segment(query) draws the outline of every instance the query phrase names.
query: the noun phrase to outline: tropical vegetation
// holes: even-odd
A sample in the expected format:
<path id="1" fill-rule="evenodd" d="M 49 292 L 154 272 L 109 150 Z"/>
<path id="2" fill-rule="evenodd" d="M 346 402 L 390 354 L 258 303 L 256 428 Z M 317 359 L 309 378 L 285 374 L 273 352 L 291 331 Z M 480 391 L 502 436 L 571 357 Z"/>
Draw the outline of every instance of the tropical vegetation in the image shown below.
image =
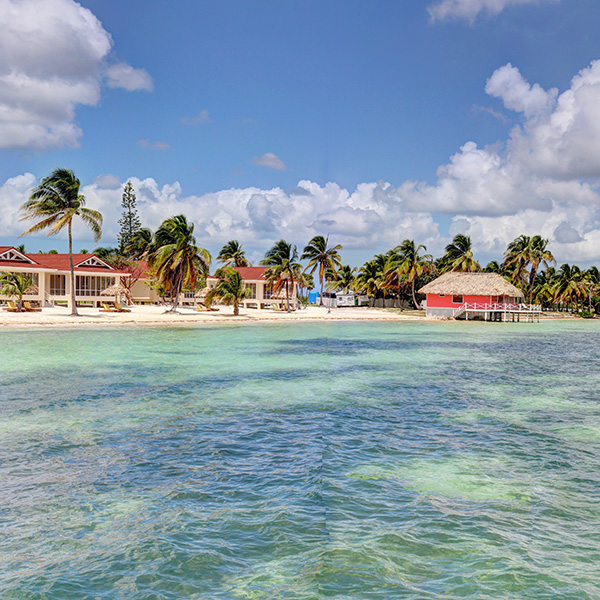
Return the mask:
<path id="1" fill-rule="evenodd" d="M 239 306 L 245 298 L 249 298 L 252 292 L 238 272 L 233 267 L 226 267 L 218 269 L 215 273 L 215 276 L 218 280 L 216 286 L 209 291 L 205 299 L 205 305 L 209 308 L 215 298 L 224 304 L 233 306 L 233 312 L 234 316 L 239 316 Z"/>
<path id="2" fill-rule="evenodd" d="M 17 309 L 22 312 L 23 309 L 23 297 L 34 284 L 33 280 L 30 275 L 23 273 L 2 272 L 0 275 L 0 295 L 17 298 Z"/>
<path id="3" fill-rule="evenodd" d="M 22 220 L 29 219 L 38 221 L 21 235 L 36 233 L 48 229 L 48 235 L 55 235 L 66 228 L 68 236 L 68 248 L 70 264 L 70 275 L 71 315 L 78 315 L 75 297 L 75 279 L 73 261 L 72 227 L 74 218 L 77 217 L 92 231 L 96 244 L 102 235 L 102 215 L 97 211 L 85 207 L 85 198 L 80 192 L 80 181 L 70 169 L 58 168 L 46 177 L 31 191 L 30 198 L 21 207 L 23 214 Z"/>
<path id="4" fill-rule="evenodd" d="M 165 220 L 156 231 L 154 238 L 154 248 L 148 257 L 149 265 L 154 270 L 156 278 L 172 303 L 171 311 L 176 311 L 181 293 L 186 289 L 195 290 L 199 277 L 207 275 L 211 261 L 210 253 L 205 249 L 198 246 L 193 235 L 194 227 L 193 223 L 189 223 L 184 215 L 178 215 Z"/>

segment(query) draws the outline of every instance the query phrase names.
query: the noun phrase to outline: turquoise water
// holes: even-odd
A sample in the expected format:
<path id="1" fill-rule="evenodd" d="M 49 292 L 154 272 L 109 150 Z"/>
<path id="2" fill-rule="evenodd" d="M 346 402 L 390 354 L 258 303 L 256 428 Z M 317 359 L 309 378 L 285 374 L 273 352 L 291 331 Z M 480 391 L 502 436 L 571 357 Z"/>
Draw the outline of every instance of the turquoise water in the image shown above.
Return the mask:
<path id="1" fill-rule="evenodd" d="M 566 322 L 533 324 L 340 323 L 201 328 L 137 328 L 0 331 L 0 596 L 3 600 L 298 599 L 600 599 L 600 322 Z"/>

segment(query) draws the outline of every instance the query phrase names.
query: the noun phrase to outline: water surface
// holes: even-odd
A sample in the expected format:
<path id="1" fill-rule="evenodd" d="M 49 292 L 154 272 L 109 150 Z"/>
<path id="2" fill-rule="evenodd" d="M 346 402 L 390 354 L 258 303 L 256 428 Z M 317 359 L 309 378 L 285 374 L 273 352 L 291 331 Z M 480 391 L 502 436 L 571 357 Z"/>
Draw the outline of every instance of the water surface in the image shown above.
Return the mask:
<path id="1" fill-rule="evenodd" d="M 127 328 L 1 331 L 0 340 L 0 598 L 13 600 L 128 599 L 429 599 L 600 599 L 600 322 L 563 322 L 534 324 L 450 323 L 333 323 L 204 328 Z"/>

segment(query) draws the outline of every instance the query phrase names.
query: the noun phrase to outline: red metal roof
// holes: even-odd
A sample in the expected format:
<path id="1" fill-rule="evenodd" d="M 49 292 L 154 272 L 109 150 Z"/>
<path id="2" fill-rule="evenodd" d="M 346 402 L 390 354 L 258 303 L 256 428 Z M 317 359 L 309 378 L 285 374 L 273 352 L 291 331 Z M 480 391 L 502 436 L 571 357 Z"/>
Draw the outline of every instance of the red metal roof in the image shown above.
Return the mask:
<path id="1" fill-rule="evenodd" d="M 239 273 L 243 280 L 264 280 L 264 273 L 268 267 L 262 266 L 251 267 L 233 267 Z M 214 275 L 210 277 L 214 278 Z"/>
<path id="2" fill-rule="evenodd" d="M 13 267 L 25 267 L 34 269 L 38 267 L 51 270 L 66 271 L 70 270 L 69 254 L 23 254 L 35 264 L 33 264 L 22 261 L 6 260 L 0 260 L 0 270 Z M 73 254 L 74 271 L 83 271 L 93 273 L 105 273 L 111 275 L 118 274 L 127 275 L 127 271 L 120 271 L 110 267 L 81 265 L 80 264 L 93 257 L 99 260 L 94 254 Z M 0 247 L 0 253 L 10 250 L 16 248 L 10 247 Z"/>

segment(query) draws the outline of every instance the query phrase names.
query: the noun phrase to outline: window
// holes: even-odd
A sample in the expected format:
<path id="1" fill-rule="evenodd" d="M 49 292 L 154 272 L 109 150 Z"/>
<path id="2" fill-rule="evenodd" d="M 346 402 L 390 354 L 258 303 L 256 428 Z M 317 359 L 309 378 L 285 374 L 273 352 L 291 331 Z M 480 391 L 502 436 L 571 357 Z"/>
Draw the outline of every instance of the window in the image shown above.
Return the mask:
<path id="1" fill-rule="evenodd" d="M 453 295 L 453 303 L 459 303 L 459 304 L 463 303 L 463 295 Z"/>
<path id="2" fill-rule="evenodd" d="M 53 295 L 64 296 L 66 293 L 66 275 L 50 275 L 50 294 Z"/>
<path id="3" fill-rule="evenodd" d="M 256 299 L 256 293 L 257 287 L 256 289 L 256 284 L 252 283 L 250 284 L 246 284 L 246 288 L 251 290 L 251 295 L 248 297 L 251 299 Z"/>
<path id="4" fill-rule="evenodd" d="M 115 283 L 114 277 L 83 276 L 76 275 L 76 296 L 100 296 L 101 292 Z"/>
<path id="5" fill-rule="evenodd" d="M 263 295 L 264 299 L 271 299 L 272 295 L 272 289 L 265 284 L 263 292 L 264 296 Z"/>

